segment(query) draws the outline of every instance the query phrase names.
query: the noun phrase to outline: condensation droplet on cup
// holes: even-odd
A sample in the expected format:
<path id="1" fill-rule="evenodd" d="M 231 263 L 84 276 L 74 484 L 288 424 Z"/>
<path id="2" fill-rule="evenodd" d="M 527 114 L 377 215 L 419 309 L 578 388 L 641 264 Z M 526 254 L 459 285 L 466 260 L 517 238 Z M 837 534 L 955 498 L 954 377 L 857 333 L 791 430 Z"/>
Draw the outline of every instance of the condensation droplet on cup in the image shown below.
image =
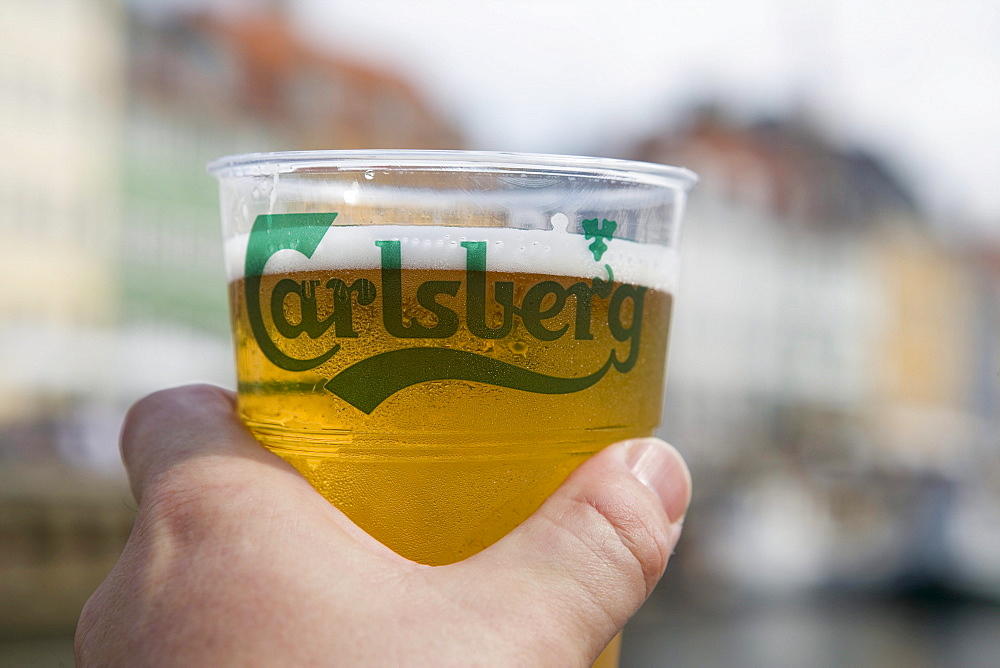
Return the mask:
<path id="1" fill-rule="evenodd" d="M 374 170 L 369 169 L 364 172 L 364 175 L 365 179 L 370 180 L 374 179 L 375 174 Z"/>
<path id="2" fill-rule="evenodd" d="M 279 172 L 275 171 L 272 178 L 272 182 L 269 197 L 268 213 L 273 213 L 277 203 L 278 195 Z"/>
<path id="3" fill-rule="evenodd" d="M 358 182 L 353 182 L 351 186 L 344 191 L 343 198 L 344 203 L 348 205 L 353 205 L 357 204 L 359 197 L 359 189 L 360 187 Z"/>
<path id="4" fill-rule="evenodd" d="M 518 356 L 525 357 L 527 354 L 528 347 L 527 343 L 521 340 L 515 340 L 508 343 L 508 348 L 513 354 Z"/>

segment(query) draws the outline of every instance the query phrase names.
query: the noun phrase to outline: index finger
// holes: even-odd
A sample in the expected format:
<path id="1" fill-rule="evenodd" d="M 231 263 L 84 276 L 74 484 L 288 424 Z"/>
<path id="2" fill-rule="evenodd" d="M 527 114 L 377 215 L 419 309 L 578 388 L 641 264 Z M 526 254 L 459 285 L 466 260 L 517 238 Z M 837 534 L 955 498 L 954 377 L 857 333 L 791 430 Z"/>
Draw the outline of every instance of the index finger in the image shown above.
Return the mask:
<path id="1" fill-rule="evenodd" d="M 130 409 L 123 424 L 120 444 L 122 457 L 134 496 L 141 503 L 144 492 L 158 478 L 188 460 L 195 458 L 225 457 L 268 465 L 291 475 L 295 470 L 259 445 L 240 421 L 235 412 L 235 398 L 232 392 L 210 385 L 193 385 L 156 392 L 142 399 Z"/>

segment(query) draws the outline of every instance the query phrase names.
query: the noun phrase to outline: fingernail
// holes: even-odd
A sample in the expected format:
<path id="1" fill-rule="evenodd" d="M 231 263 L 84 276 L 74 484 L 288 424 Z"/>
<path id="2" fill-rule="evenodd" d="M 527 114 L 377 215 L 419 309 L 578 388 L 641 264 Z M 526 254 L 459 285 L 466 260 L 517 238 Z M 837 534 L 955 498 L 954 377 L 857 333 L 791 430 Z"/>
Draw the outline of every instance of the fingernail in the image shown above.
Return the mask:
<path id="1" fill-rule="evenodd" d="M 655 493 L 660 500 L 671 522 L 675 525 L 683 519 L 690 502 L 691 488 L 691 480 L 689 471 L 682 457 L 673 447 L 659 439 L 653 438 L 646 438 L 627 442 L 626 462 L 634 476 Z"/>

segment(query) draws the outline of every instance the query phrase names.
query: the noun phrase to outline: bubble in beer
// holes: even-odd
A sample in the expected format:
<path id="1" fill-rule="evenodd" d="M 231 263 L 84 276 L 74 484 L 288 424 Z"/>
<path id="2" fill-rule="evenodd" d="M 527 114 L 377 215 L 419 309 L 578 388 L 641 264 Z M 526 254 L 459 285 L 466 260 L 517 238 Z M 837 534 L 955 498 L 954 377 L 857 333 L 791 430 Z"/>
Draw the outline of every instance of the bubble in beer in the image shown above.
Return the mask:
<path id="1" fill-rule="evenodd" d="M 508 347 L 513 354 L 523 357 L 527 355 L 528 346 L 526 342 L 522 340 L 514 340 L 509 343 Z"/>
<path id="2" fill-rule="evenodd" d="M 375 174 L 374 170 L 370 169 L 369 169 L 364 172 L 364 175 L 365 179 L 370 180 L 374 179 Z"/>

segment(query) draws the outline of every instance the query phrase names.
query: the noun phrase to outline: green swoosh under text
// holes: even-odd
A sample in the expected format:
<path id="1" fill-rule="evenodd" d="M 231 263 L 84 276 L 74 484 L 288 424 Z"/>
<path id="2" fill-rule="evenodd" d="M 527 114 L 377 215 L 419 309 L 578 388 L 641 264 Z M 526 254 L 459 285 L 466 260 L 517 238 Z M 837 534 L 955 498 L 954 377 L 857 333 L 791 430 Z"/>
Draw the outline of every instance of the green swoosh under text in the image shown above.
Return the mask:
<path id="1" fill-rule="evenodd" d="M 456 349 L 421 347 L 394 350 L 369 357 L 348 367 L 329 380 L 325 385 L 326 389 L 365 413 L 370 414 L 384 401 L 399 390 L 420 383 L 437 380 L 463 380 L 543 394 L 566 394 L 586 389 L 599 381 L 611 367 L 614 359 L 614 352 L 601 368 L 590 375 L 576 378 L 565 378 L 543 374 L 478 354 Z"/>

